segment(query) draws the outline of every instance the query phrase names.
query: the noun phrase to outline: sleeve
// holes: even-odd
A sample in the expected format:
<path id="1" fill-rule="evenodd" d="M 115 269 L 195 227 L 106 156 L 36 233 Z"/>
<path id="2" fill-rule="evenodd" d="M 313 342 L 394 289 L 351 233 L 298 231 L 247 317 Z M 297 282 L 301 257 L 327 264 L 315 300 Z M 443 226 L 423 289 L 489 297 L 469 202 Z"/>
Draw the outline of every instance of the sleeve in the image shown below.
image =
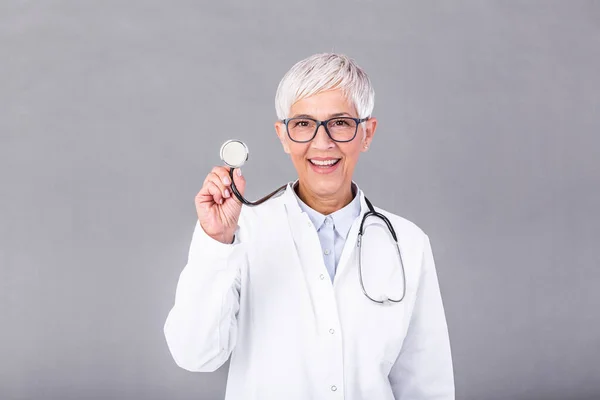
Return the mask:
<path id="1" fill-rule="evenodd" d="M 431 247 L 429 239 L 425 234 L 421 269 L 416 297 L 412 314 L 403 347 L 389 374 L 389 378 L 394 396 L 396 400 L 454 400 L 455 396 L 453 369 L 448 331 Z"/>
<path id="2" fill-rule="evenodd" d="M 164 326 L 164 333 L 169 350 L 177 365 L 189 371 L 200 372 L 212 372 L 224 364 L 235 347 L 237 334 L 237 313 L 239 309 L 241 282 L 241 269 L 247 262 L 244 243 L 239 240 L 239 226 L 236 231 L 233 244 L 223 244 L 208 236 L 197 220 L 189 250 L 188 261 L 180 275 L 177 285 L 174 304 L 167 317 Z"/>

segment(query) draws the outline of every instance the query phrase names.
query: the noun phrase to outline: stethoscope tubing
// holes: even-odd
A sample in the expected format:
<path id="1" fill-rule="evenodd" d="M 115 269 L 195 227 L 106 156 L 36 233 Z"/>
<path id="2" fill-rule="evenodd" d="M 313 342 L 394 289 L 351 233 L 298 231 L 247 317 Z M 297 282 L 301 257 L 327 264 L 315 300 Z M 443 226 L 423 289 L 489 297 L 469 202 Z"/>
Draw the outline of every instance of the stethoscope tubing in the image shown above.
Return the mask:
<path id="1" fill-rule="evenodd" d="M 231 184 L 230 186 L 235 197 L 243 204 L 249 206 L 257 206 L 261 204 L 283 191 L 287 186 L 287 184 L 283 185 L 271 193 L 260 199 L 256 201 L 252 202 L 249 201 L 242 196 L 235 185 L 234 180 L 233 172 L 235 168 L 231 166 L 229 173 L 231 180 Z"/>
<path id="2" fill-rule="evenodd" d="M 361 288 L 365 296 L 370 300 L 379 304 L 396 303 L 400 303 L 405 298 L 406 292 L 406 276 L 401 253 L 400 248 L 396 234 L 392 224 L 386 216 L 376 211 L 370 201 L 365 196 L 365 201 L 370 209 L 364 215 L 360 226 L 357 241 L 357 246 L 359 250 L 358 260 L 359 258 L 359 267 L 358 269 Z M 399 299 L 393 299 L 386 296 L 386 299 L 381 300 L 377 300 L 371 297 L 367 292 L 364 285 L 362 273 L 362 238 L 365 232 L 364 226 L 365 222 L 368 217 L 376 217 L 382 219 L 386 224 L 390 233 L 394 240 L 398 254 L 402 275 L 402 282 L 403 286 L 402 295 Z"/>

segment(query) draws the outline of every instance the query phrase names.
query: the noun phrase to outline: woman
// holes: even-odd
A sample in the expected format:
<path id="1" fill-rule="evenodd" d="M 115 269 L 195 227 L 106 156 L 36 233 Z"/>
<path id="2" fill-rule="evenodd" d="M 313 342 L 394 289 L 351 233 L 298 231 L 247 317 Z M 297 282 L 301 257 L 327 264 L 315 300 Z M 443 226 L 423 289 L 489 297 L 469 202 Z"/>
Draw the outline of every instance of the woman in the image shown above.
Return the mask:
<path id="1" fill-rule="evenodd" d="M 244 206 L 231 194 L 229 168 L 215 167 L 208 175 L 195 200 L 198 217 L 186 265 L 180 276 L 174 305 L 163 328 L 171 354 L 178 365 L 189 371 L 215 371 L 231 356 L 225 399 L 454 399 L 453 372 L 447 328 L 430 244 L 427 235 L 410 221 L 376 208 L 390 220 L 397 237 L 403 261 L 382 219 L 367 219 L 361 258 L 356 243 L 363 216 L 369 209 L 366 197 L 351 178 L 360 154 L 368 150 L 378 123 L 372 116 L 374 93 L 366 73 L 345 55 L 318 54 L 296 63 L 281 81 L 275 98 L 279 120 L 274 126 L 285 152 L 290 155 L 299 179 L 289 184 L 283 194 L 256 207 Z M 244 193 L 245 179 L 238 169 L 233 178 L 240 193 Z M 397 301 L 380 303 L 386 296 Z"/>

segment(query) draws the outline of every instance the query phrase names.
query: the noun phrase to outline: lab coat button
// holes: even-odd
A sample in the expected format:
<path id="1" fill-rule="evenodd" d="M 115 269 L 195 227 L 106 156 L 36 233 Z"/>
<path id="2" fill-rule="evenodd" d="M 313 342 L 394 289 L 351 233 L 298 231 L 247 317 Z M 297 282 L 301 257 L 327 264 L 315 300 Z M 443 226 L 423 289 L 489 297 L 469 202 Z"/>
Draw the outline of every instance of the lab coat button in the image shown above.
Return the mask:
<path id="1" fill-rule="evenodd" d="M 331 386 L 331 391 L 336 391 L 337 389 L 338 388 L 334 385 Z"/>
<path id="2" fill-rule="evenodd" d="M 324 274 L 321 274 L 320 277 L 321 281 L 322 280 L 325 278 Z"/>
<path id="3" fill-rule="evenodd" d="M 335 330 L 334 329 L 330 329 L 329 332 L 330 334 L 334 334 L 335 332 Z"/>

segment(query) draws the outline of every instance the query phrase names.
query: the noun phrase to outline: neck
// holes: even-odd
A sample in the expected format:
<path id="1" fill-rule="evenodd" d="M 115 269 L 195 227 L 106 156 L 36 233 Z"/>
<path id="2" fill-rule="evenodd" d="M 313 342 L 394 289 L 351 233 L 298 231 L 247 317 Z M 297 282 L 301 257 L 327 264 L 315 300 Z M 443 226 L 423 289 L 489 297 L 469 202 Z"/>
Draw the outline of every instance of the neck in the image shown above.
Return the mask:
<path id="1" fill-rule="evenodd" d="M 355 196 L 352 184 L 346 185 L 344 188 L 334 195 L 330 197 L 326 197 L 318 196 L 309 190 L 298 181 L 298 185 L 294 188 L 299 198 L 307 205 L 314 210 L 324 215 L 328 215 L 343 208 L 351 202 Z"/>

